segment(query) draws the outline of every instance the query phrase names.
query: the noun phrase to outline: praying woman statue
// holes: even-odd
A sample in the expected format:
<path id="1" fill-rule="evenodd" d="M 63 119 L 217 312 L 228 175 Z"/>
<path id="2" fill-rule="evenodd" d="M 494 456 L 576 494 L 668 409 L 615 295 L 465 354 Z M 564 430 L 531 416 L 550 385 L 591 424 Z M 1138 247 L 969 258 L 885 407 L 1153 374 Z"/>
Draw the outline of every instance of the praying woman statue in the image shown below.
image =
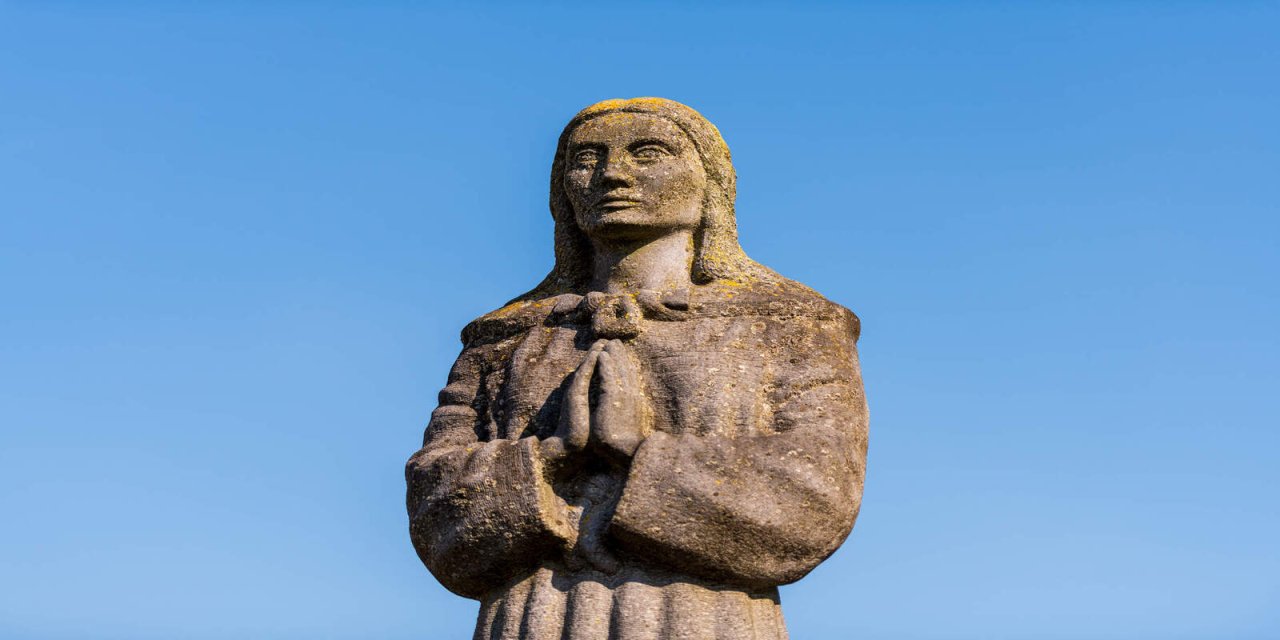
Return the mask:
<path id="1" fill-rule="evenodd" d="M 600 102 L 576 114 L 560 136 L 551 170 L 550 207 L 554 219 L 555 265 L 539 286 L 463 329 L 463 347 L 426 429 L 424 444 L 406 467 L 411 538 L 421 559 L 445 588 L 481 602 L 474 640 L 781 640 L 787 638 L 777 588 L 800 579 L 831 555 L 850 533 L 859 509 L 865 469 L 868 417 L 856 351 L 860 323 L 854 313 L 748 258 L 738 244 L 734 210 L 735 176 L 728 148 L 716 128 L 693 109 L 668 99 L 643 98 Z"/>

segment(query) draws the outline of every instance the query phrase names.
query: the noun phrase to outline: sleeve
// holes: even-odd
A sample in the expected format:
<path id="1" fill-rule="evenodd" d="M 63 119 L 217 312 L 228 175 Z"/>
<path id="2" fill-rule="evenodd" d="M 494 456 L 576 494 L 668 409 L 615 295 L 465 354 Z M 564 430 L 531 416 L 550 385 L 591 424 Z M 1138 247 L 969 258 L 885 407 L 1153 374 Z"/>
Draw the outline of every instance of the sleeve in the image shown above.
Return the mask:
<path id="1" fill-rule="evenodd" d="M 412 541 L 422 561 L 444 586 L 458 595 L 477 599 L 548 555 L 566 547 L 570 528 L 545 476 L 536 438 L 489 439 L 488 393 L 480 387 L 487 362 L 498 358 L 491 346 L 465 349 L 452 370 L 425 433 L 424 446 L 406 463 L 407 501 Z"/>
<path id="2" fill-rule="evenodd" d="M 760 588 L 798 581 L 837 549 L 852 529 L 860 505 L 866 456 L 868 413 L 856 355 L 857 317 L 846 311 L 842 317 L 831 321 L 795 318 L 775 324 L 775 361 L 778 372 L 773 385 L 759 392 L 773 408 L 772 423 L 762 435 L 735 437 L 655 433 L 638 449 L 609 532 L 624 549 L 655 562 L 714 581 Z"/>

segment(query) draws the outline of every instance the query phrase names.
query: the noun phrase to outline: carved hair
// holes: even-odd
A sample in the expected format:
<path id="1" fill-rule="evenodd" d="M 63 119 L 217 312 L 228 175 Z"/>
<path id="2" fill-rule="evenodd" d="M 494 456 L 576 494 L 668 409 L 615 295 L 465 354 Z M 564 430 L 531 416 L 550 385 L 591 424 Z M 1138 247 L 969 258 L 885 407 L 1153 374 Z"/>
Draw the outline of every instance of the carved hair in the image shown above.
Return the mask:
<path id="1" fill-rule="evenodd" d="M 565 127 L 559 139 L 552 167 L 550 189 L 550 209 L 555 222 L 555 266 L 539 285 L 517 300 L 530 300 L 566 293 L 584 293 L 591 277 L 592 265 L 592 246 L 586 235 L 577 225 L 572 207 L 563 187 L 567 144 L 572 131 L 587 121 L 608 113 L 621 112 L 648 114 L 665 118 L 680 128 L 692 141 L 706 173 L 707 184 L 703 202 L 701 223 L 694 234 L 694 255 L 691 272 L 691 280 L 699 285 L 718 280 L 744 281 L 779 278 L 774 273 L 748 257 L 738 242 L 734 205 L 736 194 L 736 178 L 728 148 L 717 128 L 693 109 L 677 102 L 660 98 L 634 98 L 601 101 L 580 111 Z"/>

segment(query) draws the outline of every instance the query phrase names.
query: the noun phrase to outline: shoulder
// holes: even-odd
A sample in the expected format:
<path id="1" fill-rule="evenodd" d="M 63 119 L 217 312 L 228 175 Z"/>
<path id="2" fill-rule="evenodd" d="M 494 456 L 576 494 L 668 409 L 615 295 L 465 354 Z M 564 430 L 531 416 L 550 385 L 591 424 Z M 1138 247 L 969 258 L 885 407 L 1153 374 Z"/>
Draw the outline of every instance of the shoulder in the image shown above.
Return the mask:
<path id="1" fill-rule="evenodd" d="M 462 331 L 461 339 L 465 347 L 471 347 L 494 343 L 526 332 L 532 327 L 542 325 L 560 301 L 561 295 L 537 299 L 517 299 L 498 309 L 483 315 L 467 324 Z"/>
<path id="2" fill-rule="evenodd" d="M 748 282 L 718 281 L 699 288 L 696 308 L 699 315 L 714 316 L 747 317 L 802 318 L 831 324 L 852 334 L 853 340 L 857 339 L 860 333 L 860 321 L 857 315 L 847 308 L 826 298 L 816 291 L 800 283 L 770 272 L 769 277 L 756 279 Z"/>

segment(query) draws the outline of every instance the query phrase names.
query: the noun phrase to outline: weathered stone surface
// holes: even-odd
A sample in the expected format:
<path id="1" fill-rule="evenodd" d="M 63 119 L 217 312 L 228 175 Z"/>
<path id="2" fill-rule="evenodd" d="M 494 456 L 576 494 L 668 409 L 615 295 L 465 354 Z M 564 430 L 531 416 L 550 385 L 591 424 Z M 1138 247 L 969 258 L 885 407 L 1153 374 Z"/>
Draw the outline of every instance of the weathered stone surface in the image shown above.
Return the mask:
<path id="1" fill-rule="evenodd" d="M 604 101 L 577 114 L 561 136 L 552 169 L 551 208 L 555 221 L 555 267 L 539 286 L 463 329 L 463 348 L 426 430 L 424 446 L 406 465 L 411 537 L 425 565 L 450 591 L 482 602 L 475 639 L 540 640 L 671 639 L 776 640 L 786 637 L 776 587 L 802 578 L 841 545 L 855 522 L 862 490 L 867 440 L 867 413 L 856 353 L 859 324 L 855 314 L 749 259 L 738 245 L 733 209 L 735 178 L 728 150 L 715 127 L 690 108 L 668 100 L 646 98 Z"/>

